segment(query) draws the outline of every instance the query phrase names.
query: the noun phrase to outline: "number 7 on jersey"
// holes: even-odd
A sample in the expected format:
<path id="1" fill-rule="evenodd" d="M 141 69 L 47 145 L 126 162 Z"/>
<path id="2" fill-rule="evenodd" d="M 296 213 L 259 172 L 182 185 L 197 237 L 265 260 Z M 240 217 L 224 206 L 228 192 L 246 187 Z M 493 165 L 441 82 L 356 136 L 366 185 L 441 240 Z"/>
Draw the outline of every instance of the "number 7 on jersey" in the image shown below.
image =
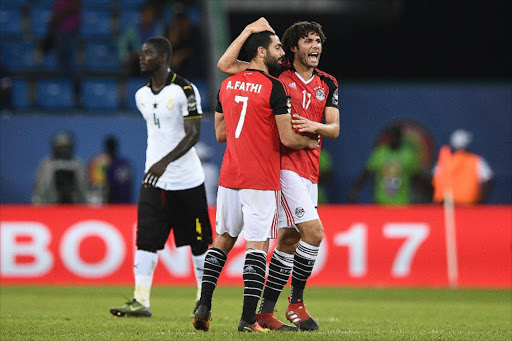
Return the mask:
<path id="1" fill-rule="evenodd" d="M 239 138 L 243 127 L 247 110 L 248 100 L 249 98 L 245 96 L 235 96 L 235 102 L 238 103 L 242 102 L 242 109 L 240 115 L 239 121 L 237 125 L 237 127 L 235 131 L 235 138 Z"/>

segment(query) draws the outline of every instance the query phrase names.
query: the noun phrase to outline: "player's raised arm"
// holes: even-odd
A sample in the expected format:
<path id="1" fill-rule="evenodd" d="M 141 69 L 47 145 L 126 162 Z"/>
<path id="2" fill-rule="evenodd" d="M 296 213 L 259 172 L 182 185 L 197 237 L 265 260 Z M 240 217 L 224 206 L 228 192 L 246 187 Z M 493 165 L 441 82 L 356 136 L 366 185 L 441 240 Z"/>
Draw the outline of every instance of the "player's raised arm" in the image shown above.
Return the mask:
<path id="1" fill-rule="evenodd" d="M 224 73 L 232 75 L 242 71 L 248 68 L 249 63 L 244 61 L 238 60 L 237 58 L 246 40 L 251 34 L 266 31 L 274 32 L 274 31 L 268 22 L 263 16 L 256 21 L 246 26 L 244 30 L 240 34 L 228 47 L 217 63 L 218 69 Z"/>

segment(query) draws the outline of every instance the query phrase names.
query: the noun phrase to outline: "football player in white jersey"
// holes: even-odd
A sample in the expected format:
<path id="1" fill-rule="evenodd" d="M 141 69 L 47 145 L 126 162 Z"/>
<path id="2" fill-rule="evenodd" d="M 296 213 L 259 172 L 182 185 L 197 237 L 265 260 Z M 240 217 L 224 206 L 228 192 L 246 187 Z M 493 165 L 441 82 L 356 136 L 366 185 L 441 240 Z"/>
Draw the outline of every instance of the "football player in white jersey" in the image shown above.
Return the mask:
<path id="1" fill-rule="evenodd" d="M 110 312 L 116 316 L 151 317 L 150 294 L 154 272 L 158 261 L 157 251 L 163 249 L 171 230 L 173 230 L 176 247 L 190 244 L 199 296 L 202 277 L 204 260 L 208 246 L 213 241 L 204 185 L 205 176 L 200 161 L 193 146 L 199 141 L 202 111 L 199 92 L 191 82 L 173 72 L 169 67 L 172 50 L 170 42 L 163 37 L 152 37 L 145 41 L 142 47 L 140 62 L 141 71 L 150 76 L 150 81 L 136 92 L 135 97 L 137 107 L 146 121 L 147 131 L 147 143 L 145 173 L 140 191 L 138 203 L 137 233 L 134 266 L 135 287 L 134 299 L 119 307 L 111 308 Z"/>

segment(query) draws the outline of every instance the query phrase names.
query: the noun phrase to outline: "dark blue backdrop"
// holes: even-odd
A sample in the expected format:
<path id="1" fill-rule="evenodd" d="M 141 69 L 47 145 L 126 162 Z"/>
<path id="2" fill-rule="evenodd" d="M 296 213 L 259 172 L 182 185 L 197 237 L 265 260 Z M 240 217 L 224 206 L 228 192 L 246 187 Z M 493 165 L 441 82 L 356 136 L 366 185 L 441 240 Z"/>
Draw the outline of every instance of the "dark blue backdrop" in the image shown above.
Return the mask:
<path id="1" fill-rule="evenodd" d="M 436 153 L 440 145 L 447 143 L 451 132 L 457 128 L 464 128 L 473 132 L 474 136 L 472 150 L 485 158 L 494 170 L 496 177 L 496 184 L 489 199 L 490 203 L 512 203 L 512 84 L 432 83 L 424 84 L 356 83 L 346 84 L 340 83 L 340 94 L 341 133 L 337 140 L 324 140 L 324 147 L 333 154 L 335 178 L 330 189 L 331 199 L 336 202 L 345 202 L 348 189 L 363 166 L 369 154 L 376 136 L 384 126 L 398 119 L 413 119 L 429 129 L 436 144 Z M 102 149 L 103 138 L 110 133 L 116 135 L 120 142 L 120 153 L 131 160 L 135 168 L 137 182 L 142 178 L 144 165 L 146 138 L 145 122 L 138 114 L 122 115 L 107 112 L 103 115 L 39 114 L 2 114 L 0 121 L 0 203 L 29 203 L 35 174 L 39 161 L 51 151 L 49 141 L 53 133 L 62 129 L 74 131 L 76 141 L 76 153 L 85 162 Z M 201 140 L 215 148 L 213 161 L 220 165 L 225 145 L 216 144 L 212 116 L 208 115 L 203 121 Z M 363 191 L 360 198 L 362 202 L 371 202 L 371 191 L 369 183 Z M 138 189 L 135 185 L 134 194 L 136 199 Z"/>

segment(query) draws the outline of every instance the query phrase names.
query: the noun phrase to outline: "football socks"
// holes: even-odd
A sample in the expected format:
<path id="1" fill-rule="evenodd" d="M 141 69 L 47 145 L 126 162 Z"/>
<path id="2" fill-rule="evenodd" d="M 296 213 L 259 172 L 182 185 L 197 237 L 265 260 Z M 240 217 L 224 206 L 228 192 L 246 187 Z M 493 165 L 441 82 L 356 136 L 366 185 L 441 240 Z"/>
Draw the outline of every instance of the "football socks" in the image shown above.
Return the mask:
<path id="1" fill-rule="evenodd" d="M 150 307 L 150 294 L 152 285 L 153 275 L 158 262 L 158 257 L 157 253 L 140 250 L 136 250 L 133 268 L 135 280 L 135 285 L 134 298 L 141 304 L 146 307 Z"/>
<path id="2" fill-rule="evenodd" d="M 274 251 L 269 266 L 268 275 L 258 313 L 261 314 L 274 312 L 274 310 L 280 294 L 287 283 L 293 267 L 294 254 L 290 254 L 274 249 Z"/>
<path id="3" fill-rule="evenodd" d="M 210 311 L 211 309 L 211 304 L 213 293 L 216 287 L 218 279 L 225 264 L 227 256 L 223 251 L 217 248 L 211 247 L 206 253 L 204 265 L 204 272 L 202 278 L 201 295 L 200 304 L 205 304 Z"/>
<path id="4" fill-rule="evenodd" d="M 318 254 L 319 246 L 314 246 L 301 240 L 294 254 L 294 262 L 292 274 L 291 291 L 291 296 L 290 303 L 297 303 L 297 300 L 303 300 L 303 293 L 306 283 L 312 272 Z"/>
<path id="5" fill-rule="evenodd" d="M 252 325 L 256 322 L 256 308 L 262 292 L 265 281 L 266 269 L 266 252 L 259 250 L 250 249 L 246 251 L 245 257 L 245 261 L 243 269 L 244 291 L 243 310 L 241 319 Z"/>

